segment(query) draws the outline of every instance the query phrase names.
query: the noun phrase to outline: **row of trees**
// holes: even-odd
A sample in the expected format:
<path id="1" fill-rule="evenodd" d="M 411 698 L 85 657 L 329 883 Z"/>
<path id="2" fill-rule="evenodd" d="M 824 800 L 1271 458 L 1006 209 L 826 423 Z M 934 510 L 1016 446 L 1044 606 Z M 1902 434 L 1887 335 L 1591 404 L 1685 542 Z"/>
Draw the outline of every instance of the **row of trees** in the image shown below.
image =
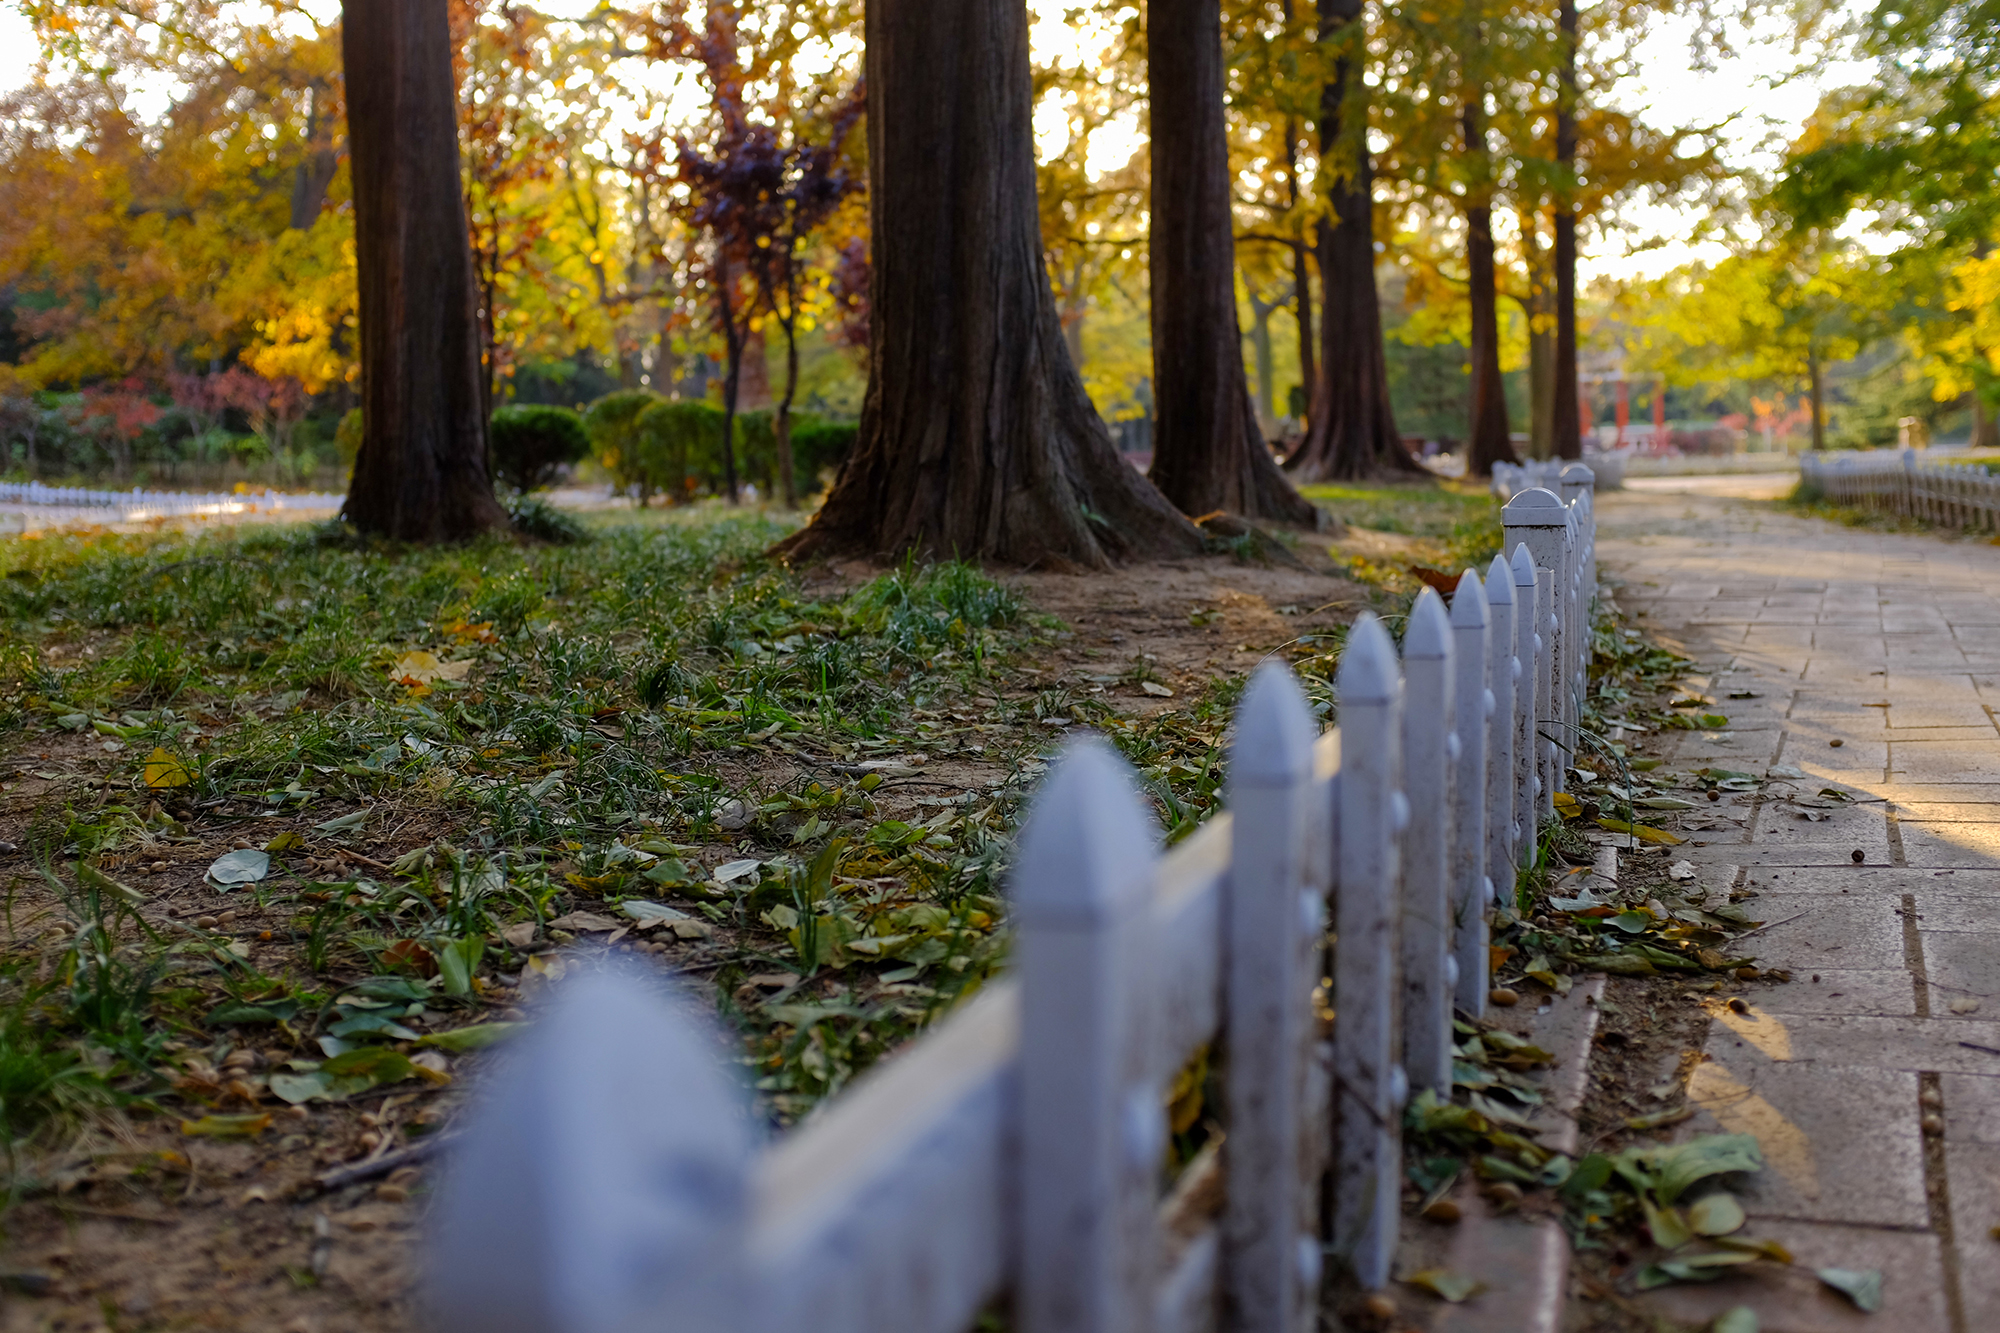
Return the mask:
<path id="1" fill-rule="evenodd" d="M 1678 189 L 1712 174 L 1713 158 L 1585 102 L 1652 11 L 1634 0 L 1593 9 L 1593 47 L 1581 46 L 1575 10 L 1467 1 L 1439 13 L 1325 0 L 1320 5 L 1172 0 L 1118 13 L 1125 37 L 1072 110 L 1083 129 L 1121 98 L 1144 100 L 1152 120 L 1148 157 L 1097 202 L 1091 180 L 1050 188 L 1073 163 L 1035 164 L 1030 123 L 1037 91 L 1020 0 L 873 7 L 857 33 L 853 4 L 666 6 L 559 26 L 520 6 L 349 6 L 345 25 L 283 40 L 242 27 L 234 7 L 185 3 L 40 7 L 44 34 L 78 53 L 178 70 L 190 87 L 155 146 L 136 146 L 122 180 L 155 171 L 176 132 L 190 161 L 218 142 L 262 170 L 263 189 L 237 191 L 238 221 L 210 221 L 209 249 L 251 239 L 295 272 L 267 318 L 213 311 L 207 326 L 149 334 L 128 319 L 51 320 L 34 329 L 37 373 L 102 374 L 112 362 L 173 362 L 202 340 L 319 389 L 353 375 L 358 322 L 369 428 L 350 509 L 407 536 L 449 536 L 497 521 L 455 459 L 471 459 L 500 382 L 554 330 L 611 332 L 629 380 L 671 382 L 674 320 L 723 344 L 725 409 L 732 412 L 751 318 L 786 341 L 785 422 L 796 387 L 800 324 L 839 325 L 868 347 L 869 388 L 855 461 L 800 548 L 831 542 L 885 549 L 912 546 L 1091 564 L 1123 552 L 1187 547 L 1187 515 L 1222 509 L 1301 522 L 1311 515 L 1262 440 L 1244 382 L 1233 273 L 1239 245 L 1288 253 L 1310 427 L 1289 460 L 1295 479 L 1407 469 L 1384 378 L 1377 268 L 1391 239 L 1430 283 L 1463 306 L 1474 353 L 1475 460 L 1511 456 L 1499 379 L 1498 296 L 1505 290 L 1529 309 L 1537 429 L 1559 453 L 1577 452 L 1573 386 L 1575 218 L 1610 209 L 1635 188 Z M 1158 427 L 1152 487 L 1118 465 L 1073 363 L 1096 252 L 1142 253 L 1150 282 Z M 633 72 L 635 65 L 684 69 L 709 111 L 674 134 L 665 92 Z M 67 151 L 53 100 L 20 133 L 52 164 Z M 168 203 L 156 224 L 183 256 L 197 238 Z M 1495 206 L 1510 219 L 1515 265 L 1495 261 Z M 867 79 L 837 57 L 859 38 Z M 458 507 L 425 501 L 445 485 L 468 494 Z M 43 225 L 41 262 L 55 267 L 55 228 Z M 602 88 L 624 87 L 625 125 Z M 111 254 L 78 283 L 121 269 Z M 120 211 L 96 200 L 99 230 Z M 328 52 L 346 42 L 345 80 Z"/>

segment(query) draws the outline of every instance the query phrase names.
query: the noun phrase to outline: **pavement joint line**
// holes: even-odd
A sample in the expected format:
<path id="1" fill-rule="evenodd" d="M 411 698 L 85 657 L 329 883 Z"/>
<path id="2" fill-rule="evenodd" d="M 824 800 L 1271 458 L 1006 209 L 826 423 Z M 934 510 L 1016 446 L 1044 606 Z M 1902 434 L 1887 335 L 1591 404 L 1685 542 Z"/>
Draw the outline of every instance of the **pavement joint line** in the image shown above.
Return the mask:
<path id="1" fill-rule="evenodd" d="M 1943 1132 L 1943 1095 L 1940 1076 L 1935 1072 L 1923 1072 L 1918 1075 L 1920 1124 L 1927 1100 L 1935 1105 L 1939 1122 L 1935 1133 L 1926 1131 L 1923 1144 L 1924 1184 L 1932 1231 L 1937 1235 L 1944 1278 L 1944 1295 L 1947 1317 L 1953 1333 L 1969 1333 L 1965 1316 L 1958 1251 L 1955 1240 L 1946 1164 L 1947 1146 Z"/>

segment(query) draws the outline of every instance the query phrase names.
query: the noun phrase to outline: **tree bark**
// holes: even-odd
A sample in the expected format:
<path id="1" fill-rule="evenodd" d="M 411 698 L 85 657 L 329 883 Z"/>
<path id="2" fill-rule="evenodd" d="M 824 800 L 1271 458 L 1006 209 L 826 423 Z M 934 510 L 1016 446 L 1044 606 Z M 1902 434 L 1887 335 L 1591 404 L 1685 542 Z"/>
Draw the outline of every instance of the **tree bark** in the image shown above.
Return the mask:
<path id="1" fill-rule="evenodd" d="M 1328 198 L 1334 217 L 1319 224 L 1318 249 L 1322 282 L 1321 386 L 1312 404 L 1310 428 L 1286 464 L 1296 480 L 1356 479 L 1383 474 L 1430 475 L 1401 445 L 1388 392 L 1372 230 L 1372 165 L 1366 141 L 1367 93 L 1361 74 L 1361 44 L 1355 43 L 1336 60 L 1333 74 L 1322 89 L 1321 160 L 1334 164 Z M 1324 44 L 1348 35 L 1343 30 L 1362 21 L 1362 0 L 1321 0 L 1319 39 Z"/>
<path id="2" fill-rule="evenodd" d="M 1201 533 L 1118 455 L 1067 353 L 1044 263 L 1037 213 L 1025 0 L 871 0 L 864 15 L 872 254 L 869 378 L 855 451 L 814 521 L 777 549 L 792 558 L 836 552 L 889 556 L 905 552 L 1056 567 L 1105 567 L 1115 559 L 1194 554 L 1202 549 Z"/>
<path id="3" fill-rule="evenodd" d="M 1463 119 L 1466 151 L 1481 165 L 1474 192 L 1468 196 L 1467 218 L 1470 325 L 1471 400 L 1469 418 L 1468 471 L 1472 476 L 1490 477 L 1495 462 L 1520 463 L 1512 445 L 1500 360 L 1492 216 L 1484 165 L 1483 89 L 1465 104 Z"/>
<path id="4" fill-rule="evenodd" d="M 343 0 L 342 38 L 355 216 L 364 433 L 344 511 L 346 518 L 364 532 L 410 541 L 452 541 L 509 526 L 490 479 L 469 234 L 462 196 L 447 6 L 442 0 Z"/>
<path id="5" fill-rule="evenodd" d="M 1150 478 L 1168 500 L 1190 516 L 1226 510 L 1246 517 L 1312 525 L 1317 513 L 1284 476 L 1261 435 L 1246 382 L 1236 299 L 1233 220 L 1230 203 L 1219 0 L 1150 0 L 1147 18 L 1151 177 L 1151 323 L 1156 421 Z"/>
<path id="6" fill-rule="evenodd" d="M 1816 344 L 1809 342 L 1807 349 L 1812 422 L 1811 426 L 1812 448 L 1817 452 L 1825 449 L 1825 422 L 1822 367 Z M 1978 413 L 1975 405 L 1975 437 L 1977 432 Z"/>
<path id="7" fill-rule="evenodd" d="M 1318 391 L 1310 262 L 1311 245 L 1300 232 L 1292 243 L 1298 348 L 1301 379 L 1301 396 L 1306 405 L 1306 412 L 1300 414 L 1302 426 L 1310 420 L 1310 406 Z M 1295 211 L 1300 201 L 1297 156 L 1297 125 L 1288 117 L 1286 125 L 1287 182 L 1292 207 Z M 1286 16 L 1289 23 L 1290 9 L 1287 3 Z"/>
<path id="8" fill-rule="evenodd" d="M 726 246 L 717 237 L 714 277 L 718 298 L 718 313 L 725 339 L 726 365 L 722 391 L 724 415 L 721 448 L 721 458 L 727 502 L 732 506 L 740 502 L 734 452 L 734 432 L 744 348 L 744 340 L 734 313 L 732 291 L 734 276 L 729 267 Z"/>
<path id="9" fill-rule="evenodd" d="M 1554 251 L 1556 316 L 1552 447 L 1555 457 L 1581 459 L 1582 445 L 1578 385 L 1576 310 L 1576 223 L 1574 177 L 1576 167 L 1577 15 L 1575 0 L 1561 0 L 1559 19 L 1563 63 L 1558 93 L 1556 144 L 1560 180 L 1554 224 Z"/>

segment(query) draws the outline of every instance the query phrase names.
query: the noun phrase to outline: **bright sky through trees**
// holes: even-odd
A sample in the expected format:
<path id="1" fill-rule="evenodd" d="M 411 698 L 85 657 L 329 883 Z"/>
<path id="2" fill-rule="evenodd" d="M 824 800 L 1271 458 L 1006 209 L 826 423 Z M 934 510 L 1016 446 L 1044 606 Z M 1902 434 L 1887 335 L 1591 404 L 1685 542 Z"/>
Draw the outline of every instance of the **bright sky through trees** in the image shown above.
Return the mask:
<path id="1" fill-rule="evenodd" d="M 1806 70 L 1775 21 L 1751 33 L 1734 24 L 1730 30 L 1736 53 L 1717 58 L 1709 69 L 1694 68 L 1688 53 L 1689 22 L 1672 18 L 1659 24 L 1638 48 L 1631 76 L 1618 87 L 1617 102 L 1654 123 L 1674 124 L 1693 106 L 1715 121 L 1734 116 L 1724 135 L 1729 161 L 1746 169 L 1767 171 L 1777 164 L 1779 143 L 1794 137 L 1826 89 L 1868 82 L 1871 66 L 1861 61 L 1813 61 Z M 1628 206 L 1616 240 L 1584 245 L 1580 263 L 1585 276 L 1652 276 L 1697 258 L 1716 261 L 1728 250 L 1715 240 L 1691 245 L 1686 240 L 1702 220 L 1703 205 L 1685 201 L 1665 206 L 1636 202 Z M 1098 61 L 1117 39 L 1113 14 L 1096 14 L 1080 27 L 1067 23 L 1063 0 L 1031 0 L 1031 38 L 1036 62 L 1074 66 Z M 39 51 L 26 21 L 13 5 L 0 5 L 0 90 L 18 87 L 31 76 Z M 1144 144 L 1136 115 L 1127 115 L 1097 129 L 1089 141 L 1087 171 L 1093 176 L 1122 167 Z M 1070 131 L 1062 106 L 1046 100 L 1036 115 L 1037 152 L 1045 161 L 1063 153 Z M 136 111 L 149 120 L 171 95 L 166 84 L 128 75 Z M 686 83 L 684 69 L 661 67 L 661 90 L 673 87 L 693 115 L 701 94 Z M 579 17 L 594 7 L 594 0 L 546 0 L 537 7 L 554 17 Z M 329 20 L 338 6 L 325 0 Z"/>

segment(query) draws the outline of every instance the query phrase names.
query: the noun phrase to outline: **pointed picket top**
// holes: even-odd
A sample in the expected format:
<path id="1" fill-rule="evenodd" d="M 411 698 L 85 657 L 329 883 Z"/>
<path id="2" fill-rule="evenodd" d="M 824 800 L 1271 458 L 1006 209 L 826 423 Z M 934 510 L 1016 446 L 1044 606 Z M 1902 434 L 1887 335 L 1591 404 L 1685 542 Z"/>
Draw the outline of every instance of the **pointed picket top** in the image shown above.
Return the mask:
<path id="1" fill-rule="evenodd" d="M 1404 660 L 1442 660 L 1450 656 L 1451 631 L 1450 621 L 1442 599 L 1433 588 L 1426 586 L 1420 592 L 1410 612 L 1403 645 Z"/>
<path id="2" fill-rule="evenodd" d="M 1489 567 L 1485 584 L 1486 600 L 1493 605 L 1512 605 L 1514 601 L 1512 571 L 1506 555 L 1496 554 Z"/>
<path id="3" fill-rule="evenodd" d="M 1453 628 L 1466 628 L 1485 627 L 1489 621 L 1487 602 L 1477 570 L 1468 568 L 1462 574 L 1452 599 L 1450 610 L 1450 618 Z"/>
<path id="4" fill-rule="evenodd" d="M 1394 644 L 1379 619 L 1371 612 L 1365 612 L 1353 623 L 1336 674 L 1336 686 L 1342 704 L 1384 704 L 1395 700 L 1398 684 L 1398 666 Z"/>
<path id="5" fill-rule="evenodd" d="M 1109 743 L 1094 736 L 1069 742 L 1034 799 L 1021 836 L 1019 856 L 1009 882 L 1018 923 L 1059 928 L 1083 926 L 1117 916 L 1146 893 L 1159 845 L 1155 822 L 1141 798 L 1131 768 Z"/>
<path id="6" fill-rule="evenodd" d="M 676 1331 L 724 1333 L 747 1325 L 749 1291 L 742 1262 L 748 1226 L 751 1112 L 744 1090 L 721 1068 L 720 1057 L 733 1043 L 658 974 L 617 967 L 562 983 L 544 1015 L 498 1059 L 504 1062 L 478 1094 L 448 1163 L 428 1225 L 427 1326 L 449 1333 L 611 1333 L 652 1323 L 672 1308 Z M 572 958 L 566 966 L 579 971 L 593 964 Z"/>
<path id="7" fill-rule="evenodd" d="M 1306 779 L 1313 770 L 1312 752 L 1317 732 L 1316 722 L 1293 672 L 1281 662 L 1269 659 L 1256 670 L 1238 708 L 1234 736 L 1227 761 L 1230 785 L 1281 786 Z"/>
<path id="8" fill-rule="evenodd" d="M 1532 589 L 1536 583 L 1536 565 L 1532 554 L 1525 543 L 1514 546 L 1510 560 L 1515 587 Z"/>
<path id="9" fill-rule="evenodd" d="M 1564 527 L 1566 507 L 1564 501 L 1553 491 L 1539 486 L 1518 492 L 1503 506 L 1501 518 L 1504 527 Z"/>

